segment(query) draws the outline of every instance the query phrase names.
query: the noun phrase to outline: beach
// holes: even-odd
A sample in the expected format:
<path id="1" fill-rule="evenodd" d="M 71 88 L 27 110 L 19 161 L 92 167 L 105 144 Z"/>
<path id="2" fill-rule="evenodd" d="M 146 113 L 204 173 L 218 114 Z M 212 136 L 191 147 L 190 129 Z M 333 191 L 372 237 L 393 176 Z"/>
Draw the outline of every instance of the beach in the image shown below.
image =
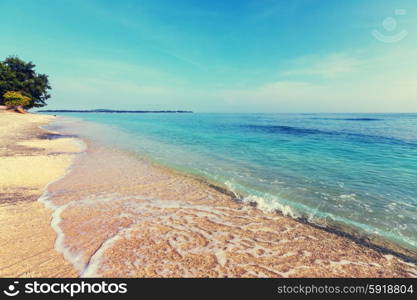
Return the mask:
<path id="1" fill-rule="evenodd" d="M 0 238 L 2 250 L 0 261 L 0 277 L 7 277 L 265 277 L 417 277 L 417 267 L 413 262 L 405 261 L 391 253 L 369 247 L 350 238 L 312 226 L 275 212 L 265 212 L 236 198 L 233 194 L 214 187 L 198 178 L 155 164 L 134 153 L 85 140 L 86 149 L 82 149 L 77 139 L 62 133 L 54 133 L 38 128 L 56 119 L 47 115 L 1 113 L 0 118 Z"/>
<path id="2" fill-rule="evenodd" d="M 43 204 L 37 201 L 48 183 L 55 180 L 64 175 L 72 160 L 77 149 L 77 145 L 70 139 L 53 140 L 48 138 L 48 133 L 38 127 L 49 122 L 54 117 L 29 114 L 25 115 L 4 112 L 0 114 L 0 242 L 1 246 L 0 265 L 0 277 L 56 277 L 65 276 L 72 277 L 77 275 L 71 264 L 65 261 L 62 255 L 54 250 L 54 244 L 56 236 L 50 225 L 51 217 L 51 210 L 46 208 Z"/>

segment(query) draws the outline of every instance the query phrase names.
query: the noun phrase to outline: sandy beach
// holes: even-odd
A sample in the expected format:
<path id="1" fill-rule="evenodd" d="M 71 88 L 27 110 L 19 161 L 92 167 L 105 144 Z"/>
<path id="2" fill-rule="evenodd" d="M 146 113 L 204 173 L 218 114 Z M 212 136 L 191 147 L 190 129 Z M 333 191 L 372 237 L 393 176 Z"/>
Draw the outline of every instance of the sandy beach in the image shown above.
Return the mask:
<path id="1" fill-rule="evenodd" d="M 38 127 L 51 121 L 54 117 L 29 114 L 25 115 L 2 112 L 0 116 L 0 242 L 1 246 L 0 265 L 0 277 L 47 277 L 76 276 L 77 274 L 70 263 L 66 262 L 61 254 L 54 250 L 54 244 L 56 236 L 50 225 L 51 217 L 51 210 L 46 208 L 43 204 L 37 201 L 48 183 L 57 179 L 63 175 L 72 162 L 75 152 L 78 152 L 78 145 L 70 138 L 54 139 L 49 139 L 47 132 Z"/>
<path id="2" fill-rule="evenodd" d="M 83 155 L 74 155 L 81 150 L 75 140 L 67 137 L 50 135 L 38 127 L 54 120 L 51 116 L 4 114 L 0 115 L 0 237 L 2 252 L 0 259 L 0 277 L 71 277 L 76 276 L 123 277 L 417 277 L 417 266 L 391 255 L 365 246 L 349 239 L 274 213 L 265 213 L 252 206 L 241 203 L 231 196 L 215 189 L 197 179 L 153 164 L 131 153 L 109 148 L 86 141 L 88 148 Z M 61 180 L 55 181 L 63 176 L 70 165 L 72 170 Z M 44 189 L 51 181 L 46 193 Z"/>

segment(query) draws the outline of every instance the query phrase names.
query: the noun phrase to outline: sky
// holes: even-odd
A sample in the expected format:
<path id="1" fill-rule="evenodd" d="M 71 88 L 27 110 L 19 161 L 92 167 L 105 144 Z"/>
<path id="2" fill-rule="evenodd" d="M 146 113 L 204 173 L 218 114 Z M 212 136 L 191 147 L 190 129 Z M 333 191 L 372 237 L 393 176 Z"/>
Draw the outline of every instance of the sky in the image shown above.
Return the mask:
<path id="1" fill-rule="evenodd" d="M 12 54 L 35 63 L 38 72 L 48 74 L 53 88 L 47 109 L 147 109 L 151 110 L 184 109 L 199 112 L 388 112 L 417 112 L 417 1 L 413 0 L 217 0 L 118 0 L 0 0 L 0 61 Z"/>

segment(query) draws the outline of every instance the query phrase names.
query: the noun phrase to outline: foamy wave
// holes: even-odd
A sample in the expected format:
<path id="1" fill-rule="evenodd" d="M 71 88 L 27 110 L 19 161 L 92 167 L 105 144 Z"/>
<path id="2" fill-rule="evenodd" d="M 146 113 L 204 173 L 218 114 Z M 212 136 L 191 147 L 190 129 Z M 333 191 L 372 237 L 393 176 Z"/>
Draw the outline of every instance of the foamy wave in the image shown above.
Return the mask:
<path id="1" fill-rule="evenodd" d="M 55 209 L 52 215 L 51 227 L 53 228 L 57 235 L 54 246 L 56 251 L 63 254 L 64 258 L 68 261 L 80 272 L 84 269 L 85 265 L 83 261 L 83 253 L 77 253 L 71 252 L 69 248 L 65 247 L 64 239 L 65 241 L 65 235 L 63 231 L 59 225 L 62 221 L 61 214 L 71 203 L 70 203 Z"/>
<path id="2" fill-rule="evenodd" d="M 275 197 L 262 196 L 251 195 L 244 197 L 240 196 L 234 184 L 229 181 L 226 181 L 225 184 L 230 191 L 234 194 L 236 198 L 240 199 L 247 204 L 251 204 L 255 203 L 257 208 L 265 212 L 275 212 L 280 211 L 284 216 L 289 216 L 296 219 L 302 217 L 295 210 L 288 205 L 283 204 L 278 201 L 280 200 Z"/>
<path id="3" fill-rule="evenodd" d="M 112 237 L 104 241 L 100 248 L 98 249 L 90 259 L 88 263 L 89 264 L 84 265 L 84 266 L 80 274 L 80 277 L 85 278 L 90 278 L 97 277 L 99 276 L 98 271 L 101 265 L 102 259 L 103 256 L 107 249 L 111 247 L 116 242 L 121 238 L 122 234 L 126 233 L 134 227 L 135 223 L 130 227 L 128 227 L 123 229 L 118 232 Z"/>
<path id="4" fill-rule="evenodd" d="M 92 259 L 94 258 L 93 265 L 96 265 L 96 257 L 100 255 L 106 248 L 108 241 L 105 241 L 92 258 L 86 262 L 84 253 L 80 251 L 76 252 L 72 250 L 65 245 L 65 234 L 59 225 L 62 223 L 62 212 L 69 208 L 79 205 L 84 205 L 102 203 L 111 201 L 115 199 L 138 199 L 147 200 L 147 198 L 137 196 L 121 197 L 116 194 L 111 194 L 104 197 L 96 197 L 92 196 L 81 200 L 73 201 L 61 206 L 55 206 L 49 198 L 49 194 L 46 192 L 38 201 L 42 202 L 49 208 L 55 210 L 52 214 L 51 226 L 57 234 L 54 247 L 57 252 L 62 253 L 65 259 L 72 264 L 77 271 L 83 276 L 88 269 Z M 85 274 L 92 274 L 91 270 Z M 93 266 L 91 269 L 96 270 Z M 108 239 L 112 240 L 114 237 Z"/>
<path id="5" fill-rule="evenodd" d="M 235 197 L 235 198 L 240 199 L 241 197 L 236 191 L 234 184 L 233 184 L 229 181 L 227 181 L 224 183 L 229 190 L 231 192 L 232 192 Z"/>
<path id="6" fill-rule="evenodd" d="M 80 261 L 81 255 L 79 254 L 74 255 L 74 254 L 64 247 L 64 234 L 59 225 L 62 221 L 61 216 L 62 211 L 66 209 L 71 203 L 62 206 L 58 206 L 54 204 L 50 199 L 50 195 L 48 190 L 51 185 L 61 180 L 67 176 L 72 170 L 75 156 L 71 165 L 67 168 L 62 176 L 55 180 L 49 183 L 45 188 L 43 194 L 39 197 L 37 201 L 42 203 L 46 207 L 53 210 L 52 217 L 50 225 L 56 233 L 57 235 L 54 246 L 55 250 L 63 254 L 65 259 L 71 262 L 78 271 L 82 268 Z M 88 149 L 87 145 L 84 141 L 80 139 L 74 138 L 73 141 L 77 144 L 79 149 L 77 154 L 85 153 Z M 43 128 L 42 128 L 44 130 L 48 130 Z"/>
<path id="7" fill-rule="evenodd" d="M 288 205 L 285 205 L 278 202 L 277 199 L 268 199 L 268 198 L 251 195 L 246 197 L 245 197 L 241 200 L 245 203 L 251 204 L 252 203 L 256 203 L 257 207 L 261 210 L 265 212 L 274 212 L 278 211 L 282 213 L 283 215 L 292 217 L 293 218 L 298 218 L 302 217 L 296 212 Z"/>

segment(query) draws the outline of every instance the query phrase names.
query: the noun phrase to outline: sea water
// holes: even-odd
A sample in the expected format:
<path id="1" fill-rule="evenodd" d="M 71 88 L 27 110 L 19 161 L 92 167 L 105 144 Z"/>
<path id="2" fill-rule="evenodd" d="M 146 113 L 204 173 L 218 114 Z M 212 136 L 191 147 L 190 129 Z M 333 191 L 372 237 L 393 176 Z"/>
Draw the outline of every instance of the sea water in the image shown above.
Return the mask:
<path id="1" fill-rule="evenodd" d="M 261 210 L 278 211 L 295 218 L 301 218 L 321 226 L 338 224 L 345 228 L 350 228 L 362 235 L 372 235 L 413 251 L 417 251 L 417 114 L 256 114 L 148 113 L 62 113 L 58 115 L 89 121 L 89 126 L 82 127 L 76 134 L 96 141 L 135 152 L 166 166 L 206 179 L 229 189 L 245 202 L 256 203 Z"/>

